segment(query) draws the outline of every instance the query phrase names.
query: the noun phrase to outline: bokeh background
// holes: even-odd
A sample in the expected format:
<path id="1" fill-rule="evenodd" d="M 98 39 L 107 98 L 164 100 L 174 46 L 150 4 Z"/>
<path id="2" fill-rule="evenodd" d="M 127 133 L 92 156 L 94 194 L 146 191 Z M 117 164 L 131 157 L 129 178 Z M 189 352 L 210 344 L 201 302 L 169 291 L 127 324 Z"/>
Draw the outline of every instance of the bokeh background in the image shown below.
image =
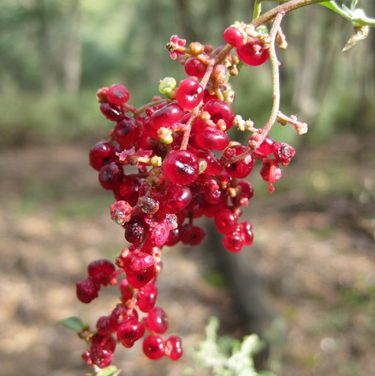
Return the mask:
<path id="1" fill-rule="evenodd" d="M 279 140 L 286 140 L 298 149 L 295 161 L 287 168 L 273 195 L 269 196 L 265 184 L 255 177 L 256 197 L 244 214 L 254 224 L 256 244 L 230 260 L 220 249 L 220 240 L 207 228 L 207 240 L 198 250 L 181 247 L 165 253 L 165 272 L 160 281 L 160 303 L 169 313 L 171 331 L 185 337 L 186 358 L 177 364 L 164 360 L 154 363 L 145 360 L 139 348 L 120 352 L 115 361 L 127 375 L 181 375 L 193 366 L 191 350 L 204 337 L 204 327 L 210 315 L 220 317 L 223 333 L 239 338 L 250 330 L 260 332 L 269 344 L 268 360 L 263 365 L 281 375 L 326 375 L 369 376 L 375 374 L 375 41 L 374 34 L 347 53 L 340 52 L 352 32 L 350 25 L 326 9 L 313 6 L 288 15 L 282 23 L 290 48 L 280 52 L 283 113 L 296 113 L 310 124 L 310 133 L 302 138 L 296 136 L 291 129 L 276 126 L 272 136 Z M 96 88 L 118 82 L 130 88 L 132 105 L 140 106 L 156 94 L 159 80 L 166 76 L 183 77 L 183 68 L 171 60 L 163 47 L 173 33 L 187 39 L 219 46 L 223 29 L 235 20 L 249 20 L 252 2 L 228 0 L 106 0 L 1 0 L 0 5 L 0 291 L 0 375 L 79 375 L 85 370 L 80 358 L 84 343 L 56 323 L 66 316 L 79 315 L 92 325 L 98 314 L 106 313 L 116 299 L 115 292 L 108 291 L 102 300 L 85 307 L 74 299 L 74 282 L 84 275 L 87 263 L 96 258 L 114 258 L 123 245 L 123 233 L 108 219 L 108 209 L 113 197 L 99 188 L 96 175 L 88 166 L 87 153 L 93 143 L 106 136 L 109 127 L 98 111 L 95 95 Z M 269 65 L 256 68 L 243 68 L 239 77 L 232 80 L 238 95 L 233 110 L 262 124 L 270 111 L 271 86 Z M 369 14 L 375 15 L 374 1 L 362 0 L 362 4 Z M 202 370 L 194 370 L 196 375 L 205 375 Z"/>

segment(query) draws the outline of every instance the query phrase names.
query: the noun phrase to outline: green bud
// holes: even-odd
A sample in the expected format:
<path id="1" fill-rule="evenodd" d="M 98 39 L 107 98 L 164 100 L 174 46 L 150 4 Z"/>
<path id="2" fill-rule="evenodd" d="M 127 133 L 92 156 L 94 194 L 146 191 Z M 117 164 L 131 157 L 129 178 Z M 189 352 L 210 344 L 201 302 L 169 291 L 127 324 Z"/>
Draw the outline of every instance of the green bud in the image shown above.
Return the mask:
<path id="1" fill-rule="evenodd" d="M 176 87 L 177 83 L 175 79 L 172 77 L 165 77 L 164 79 L 160 80 L 159 87 L 158 89 L 161 94 L 166 94 L 164 95 L 170 96 L 170 95 Z"/>

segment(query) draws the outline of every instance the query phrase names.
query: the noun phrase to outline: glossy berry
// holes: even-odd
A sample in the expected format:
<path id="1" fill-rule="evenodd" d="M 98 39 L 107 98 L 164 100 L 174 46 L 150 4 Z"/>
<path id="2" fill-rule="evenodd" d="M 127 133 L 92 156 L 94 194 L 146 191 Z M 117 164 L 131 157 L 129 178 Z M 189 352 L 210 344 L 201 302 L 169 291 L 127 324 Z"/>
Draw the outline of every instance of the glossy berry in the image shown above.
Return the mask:
<path id="1" fill-rule="evenodd" d="M 179 104 L 183 109 L 187 110 L 191 110 L 199 104 L 203 98 L 203 93 L 204 91 L 202 86 L 197 80 L 190 78 L 181 81 L 180 82 L 176 90 L 175 96 Z"/>
<path id="2" fill-rule="evenodd" d="M 100 105 L 100 110 L 102 113 L 108 120 L 113 121 L 117 121 L 121 120 L 124 116 L 123 113 L 118 107 L 105 102 Z"/>
<path id="3" fill-rule="evenodd" d="M 267 136 L 257 149 L 254 150 L 253 155 L 255 157 L 261 159 L 268 157 L 269 155 L 273 153 L 273 146 L 275 143 L 273 139 L 268 136 Z"/>
<path id="4" fill-rule="evenodd" d="M 223 239 L 223 244 L 226 249 L 230 252 L 233 253 L 237 253 L 241 251 L 244 244 L 244 240 L 241 232 L 239 228 L 234 231 L 226 234 L 226 235 Z"/>
<path id="5" fill-rule="evenodd" d="M 129 319 L 123 323 L 119 326 L 116 332 L 118 340 L 120 341 L 123 346 L 127 348 L 131 348 L 137 340 L 143 337 L 145 331 L 144 327 L 142 323 L 135 319 Z"/>
<path id="6" fill-rule="evenodd" d="M 143 241 L 145 234 L 145 227 L 139 220 L 135 219 L 125 224 L 125 239 L 130 243 L 135 244 L 139 244 Z"/>
<path id="7" fill-rule="evenodd" d="M 115 84 L 110 87 L 109 88 L 107 92 L 107 100 L 110 104 L 120 106 L 128 102 L 129 98 L 129 93 L 128 89 L 124 86 L 119 84 Z"/>
<path id="8" fill-rule="evenodd" d="M 154 360 L 158 360 L 164 356 L 164 342 L 163 340 L 160 336 L 150 335 L 144 339 L 143 344 L 143 351 L 146 356 L 150 359 Z"/>
<path id="9" fill-rule="evenodd" d="M 186 61 L 184 66 L 186 74 L 190 76 L 193 76 L 198 78 L 202 78 L 204 75 L 206 71 L 207 67 L 207 65 L 203 63 L 198 59 L 194 57 L 189 57 Z"/>
<path id="10" fill-rule="evenodd" d="M 249 222 L 245 221 L 246 222 L 241 223 L 240 228 L 242 236 L 244 241 L 244 245 L 250 246 L 253 242 L 254 237 L 253 233 L 252 226 Z"/>
<path id="11" fill-rule="evenodd" d="M 218 150 L 216 151 L 224 150 L 228 146 L 229 142 L 229 138 L 226 132 L 216 128 L 208 126 L 203 128 L 196 132 L 195 139 L 196 144 L 201 148 L 207 150 Z"/>
<path id="12" fill-rule="evenodd" d="M 163 208 L 166 212 L 171 213 L 177 213 L 179 212 L 188 206 L 192 199 L 192 194 L 190 188 L 186 186 L 173 184 L 169 184 L 166 190 L 164 195 L 165 199 Z"/>
<path id="13" fill-rule="evenodd" d="M 262 64 L 268 60 L 269 56 L 268 49 L 265 48 L 263 44 L 256 40 L 247 43 L 237 48 L 237 53 L 240 59 L 246 64 L 252 66 L 258 66 Z"/>
<path id="14" fill-rule="evenodd" d="M 197 179 L 199 170 L 199 165 L 198 158 L 192 153 L 186 150 L 174 150 L 169 153 L 165 159 L 163 163 L 163 171 L 166 177 L 172 182 L 176 184 L 187 185 L 191 184 Z"/>
<path id="15" fill-rule="evenodd" d="M 157 287 L 153 283 L 149 283 L 142 288 L 138 290 L 137 299 L 137 304 L 139 308 L 142 312 L 149 312 L 154 306 L 156 302 L 158 291 Z"/>
<path id="16" fill-rule="evenodd" d="M 87 278 L 79 281 L 76 284 L 76 294 L 78 299 L 82 302 L 87 304 L 97 297 L 98 297 L 99 287 L 91 278 Z"/>
<path id="17" fill-rule="evenodd" d="M 230 26 L 224 30 L 223 37 L 226 43 L 230 44 L 232 47 L 237 48 L 243 45 L 245 41 L 245 38 L 242 32 L 237 28 L 233 26 Z"/>
<path id="18" fill-rule="evenodd" d="M 170 336 L 165 342 L 165 347 L 164 352 L 165 350 L 165 355 L 169 357 L 172 360 L 177 360 L 181 358 L 183 354 L 182 342 L 180 337 L 176 336 Z"/>
<path id="19" fill-rule="evenodd" d="M 157 110 L 151 115 L 150 120 L 150 124 L 153 129 L 157 130 L 162 127 L 169 128 L 173 125 L 181 120 L 184 116 L 184 112 L 182 108 L 176 103 L 171 103 Z"/>
<path id="20" fill-rule="evenodd" d="M 113 263 L 111 261 L 104 259 L 99 259 L 101 260 L 96 260 L 92 262 L 88 265 L 88 274 L 92 279 L 95 283 L 105 285 L 109 284 L 112 278 L 115 271 L 115 267 Z"/>
<path id="21" fill-rule="evenodd" d="M 162 334 L 166 332 L 168 328 L 168 321 L 167 316 L 164 310 L 160 307 L 154 307 L 149 311 L 146 319 L 146 323 L 148 330 L 155 333 Z"/>
<path id="22" fill-rule="evenodd" d="M 218 124 L 219 120 L 223 120 L 226 126 L 227 131 L 232 127 L 234 118 L 234 114 L 232 108 L 226 102 L 216 99 L 212 99 L 204 105 L 203 110 L 210 114 L 210 119 L 216 124 Z"/>
<path id="23" fill-rule="evenodd" d="M 112 363 L 113 356 L 113 352 L 109 351 L 98 346 L 94 346 L 94 347 L 90 349 L 89 353 L 90 363 L 95 365 L 99 367 L 100 368 L 104 368 L 108 366 Z"/>
<path id="24" fill-rule="evenodd" d="M 237 217 L 233 212 L 232 210 L 228 209 L 221 209 L 215 214 L 214 221 L 215 225 L 217 229 L 220 233 L 225 234 L 229 232 L 232 232 L 235 227 L 236 229 L 237 223 Z"/>
<path id="25" fill-rule="evenodd" d="M 90 164 L 95 170 L 99 171 L 105 163 L 111 161 L 111 160 L 115 155 L 114 149 L 113 145 L 106 141 L 102 140 L 93 145 L 91 149 L 90 148 L 89 159 Z"/>
<path id="26" fill-rule="evenodd" d="M 106 189 L 110 190 L 115 188 L 122 180 L 123 175 L 123 171 L 122 166 L 118 164 L 115 162 L 111 162 L 106 164 L 100 169 L 98 178 L 101 185 L 104 189 Z"/>
<path id="27" fill-rule="evenodd" d="M 130 287 L 138 289 L 144 287 L 145 285 L 154 279 L 157 275 L 157 271 L 155 266 L 152 266 L 152 267 L 135 272 L 129 273 L 128 272 L 127 277 Z"/>

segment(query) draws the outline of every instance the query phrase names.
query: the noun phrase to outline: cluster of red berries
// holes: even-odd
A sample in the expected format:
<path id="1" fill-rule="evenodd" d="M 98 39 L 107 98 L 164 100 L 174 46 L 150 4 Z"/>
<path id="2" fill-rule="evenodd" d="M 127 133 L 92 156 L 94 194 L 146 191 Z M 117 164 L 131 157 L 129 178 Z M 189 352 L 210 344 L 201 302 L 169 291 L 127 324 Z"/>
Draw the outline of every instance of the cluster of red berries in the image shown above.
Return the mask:
<path id="1" fill-rule="evenodd" d="M 87 364 L 102 368 L 110 364 L 117 341 L 128 349 L 143 337 L 143 352 L 151 359 L 159 359 L 165 355 L 176 361 L 183 355 L 181 340 L 178 336 L 162 337 L 168 328 L 167 316 L 163 309 L 155 305 L 158 293 L 155 283 L 162 268 L 161 255 L 163 246 L 174 246 L 179 242 L 190 245 L 197 245 L 204 239 L 205 231 L 195 223 L 202 216 L 212 218 L 218 231 L 223 235 L 223 245 L 230 252 L 240 252 L 244 245 L 251 245 L 253 241 L 252 224 L 241 219 L 241 208 L 247 206 L 254 193 L 251 184 L 245 180 L 253 170 L 255 159 L 260 160 L 262 165 L 260 174 L 272 191 L 274 182 L 281 178 L 280 165 L 287 165 L 294 155 L 294 149 L 285 143 L 276 142 L 269 137 L 263 137 L 255 148 L 230 140 L 228 132 L 233 126 L 241 128 L 242 124 L 233 112 L 234 93 L 229 82 L 229 77 L 238 73 L 236 66 L 240 60 L 250 65 L 259 65 L 268 59 L 268 50 L 261 41 L 248 38 L 234 26 L 224 31 L 224 40 L 237 49 L 237 54 L 225 53 L 223 47 L 216 50 L 196 42 L 185 48 L 185 41 L 174 35 L 167 46 L 172 58 L 177 59 L 183 64 L 188 77 L 177 84 L 171 77 L 162 80 L 159 88 L 164 97 L 156 97 L 146 105 L 137 109 L 128 103 L 130 95 L 127 88 L 118 84 L 98 90 L 97 96 L 102 114 L 114 124 L 108 139 L 100 141 L 91 148 L 89 156 L 91 166 L 99 172 L 99 182 L 104 189 L 112 191 L 116 200 L 110 209 L 110 217 L 122 227 L 128 244 L 116 259 L 116 265 L 107 260 L 97 260 L 88 265 L 88 277 L 76 283 L 78 299 L 87 304 L 98 296 L 101 286 L 119 285 L 120 301 L 109 314 L 98 319 L 95 332 L 89 332 L 85 337 L 91 347 L 82 355 Z"/>

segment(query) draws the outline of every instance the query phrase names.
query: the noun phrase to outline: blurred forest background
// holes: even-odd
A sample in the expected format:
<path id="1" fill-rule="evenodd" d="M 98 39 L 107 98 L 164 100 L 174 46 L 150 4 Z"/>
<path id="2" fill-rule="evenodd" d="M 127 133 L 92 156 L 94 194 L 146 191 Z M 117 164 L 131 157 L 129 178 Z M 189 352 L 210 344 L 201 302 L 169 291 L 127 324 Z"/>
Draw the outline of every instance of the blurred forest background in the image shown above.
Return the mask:
<path id="1" fill-rule="evenodd" d="M 0 145 L 13 146 L 28 143 L 52 143 L 79 140 L 86 136 L 94 140 L 98 133 L 102 134 L 102 122 L 93 99 L 97 88 L 116 82 L 126 84 L 131 91 L 133 104 L 140 105 L 157 92 L 158 80 L 165 76 L 183 77 L 181 67 L 171 61 L 163 47 L 173 32 L 190 41 L 196 40 L 215 45 L 222 43 L 221 31 L 235 20 L 249 20 L 251 12 L 250 1 L 218 0 L 214 1 L 158 0 L 151 1 L 125 0 L 100 1 L 96 0 L 2 0 L 0 6 L 0 107 L 2 115 L 0 121 L 1 138 Z M 374 118 L 374 56 L 375 44 L 373 36 L 343 55 L 340 51 L 352 32 L 349 24 L 325 9 L 318 7 L 311 7 L 291 14 L 283 25 L 291 47 L 279 55 L 283 63 L 282 76 L 283 110 L 296 112 L 308 120 L 314 119 L 309 142 L 343 130 L 364 131 L 370 129 Z M 238 93 L 235 111 L 260 122 L 265 119 L 270 106 L 270 83 L 268 66 L 253 70 L 244 69 L 240 79 L 233 80 Z M 363 7 L 371 14 L 375 14 L 374 1 L 362 0 Z"/>
<path id="2" fill-rule="evenodd" d="M 182 247 L 165 255 L 165 270 L 160 279 L 160 304 L 169 313 L 171 333 L 182 335 L 186 345 L 186 360 L 173 364 L 167 360 L 154 363 L 145 360 L 139 348 L 120 352 L 116 361 L 128 376 L 181 376 L 186 374 L 207 375 L 201 370 L 192 370 L 191 350 L 203 337 L 205 325 L 210 314 L 219 316 L 224 332 L 238 338 L 252 330 L 260 330 L 270 345 L 267 365 L 280 376 L 369 376 L 375 374 L 375 173 L 375 33 L 346 53 L 340 52 L 352 33 L 351 25 L 323 7 L 311 6 L 288 15 L 282 22 L 289 45 L 288 50 L 277 52 L 281 61 L 282 109 L 285 114 L 296 113 L 311 126 L 305 137 L 297 137 L 291 128 L 274 126 L 273 135 L 277 140 L 288 140 L 297 150 L 296 158 L 270 197 L 264 183 L 255 180 L 256 199 L 243 216 L 254 224 L 255 244 L 232 260 L 225 259 L 227 278 L 216 261 L 220 242 L 210 235 L 202 247 L 194 250 Z M 140 106 L 157 93 L 159 80 L 165 76 L 184 77 L 182 66 L 172 61 L 163 47 L 173 33 L 190 41 L 221 45 L 223 29 L 236 20 L 250 20 L 252 0 L 0 0 L 0 292 L 0 375 L 47 375 L 66 376 L 82 374 L 85 369 L 79 357 L 84 345 L 72 334 L 56 324 L 62 318 L 78 314 L 91 323 L 106 310 L 105 304 L 84 306 L 75 300 L 73 283 L 83 276 L 86 264 L 96 258 L 114 258 L 123 244 L 123 234 L 109 219 L 107 211 L 114 198 L 99 188 L 96 175 L 88 166 L 87 155 L 91 145 L 108 134 L 107 122 L 98 110 L 94 92 L 100 87 L 122 82 L 131 92 L 131 105 Z M 260 125 L 268 118 L 271 105 L 270 66 L 266 64 L 256 68 L 244 67 L 239 77 L 232 80 L 237 96 L 233 110 Z M 375 1 L 361 0 L 360 4 L 369 15 L 375 16 Z M 111 306 L 114 298 L 108 292 L 102 299 Z"/>

